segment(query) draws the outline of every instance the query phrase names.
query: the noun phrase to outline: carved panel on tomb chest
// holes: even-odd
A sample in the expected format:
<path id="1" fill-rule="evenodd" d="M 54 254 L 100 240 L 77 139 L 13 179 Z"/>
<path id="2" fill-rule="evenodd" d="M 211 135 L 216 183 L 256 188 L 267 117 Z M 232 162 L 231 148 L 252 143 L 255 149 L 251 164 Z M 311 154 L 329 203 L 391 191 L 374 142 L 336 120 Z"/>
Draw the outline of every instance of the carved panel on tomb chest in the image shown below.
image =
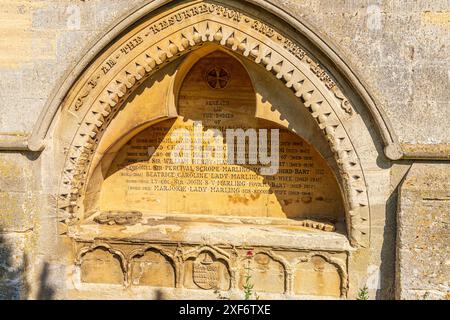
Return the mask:
<path id="1" fill-rule="evenodd" d="M 192 258 L 186 261 L 185 266 L 185 274 L 184 285 L 186 288 L 210 290 L 228 290 L 230 287 L 230 277 L 228 267 L 225 261 L 220 259 L 216 259 L 210 252 L 201 252 L 196 258 Z"/>
<path id="2" fill-rule="evenodd" d="M 286 288 L 285 285 L 285 268 L 282 263 L 273 259 L 272 257 L 265 253 L 258 253 L 251 258 L 253 259 L 246 259 L 241 269 L 240 282 L 240 288 L 243 289 L 246 281 L 246 276 L 250 274 L 255 292 L 267 292 L 284 293 Z"/>
<path id="3" fill-rule="evenodd" d="M 150 249 L 142 253 L 137 253 L 133 258 L 131 262 L 131 280 L 133 285 L 164 287 L 175 287 L 175 272 L 173 264 L 170 259 L 156 250 Z"/>
<path id="4" fill-rule="evenodd" d="M 86 253 L 83 257 L 80 268 L 81 270 L 81 281 L 89 283 L 99 283 L 120 284 L 124 284 L 124 274 L 120 258 L 115 254 L 104 248 L 99 247 L 92 251 Z"/>
<path id="5" fill-rule="evenodd" d="M 338 270 L 336 266 L 330 263 L 320 256 L 314 256 L 308 261 L 299 262 L 295 269 L 295 275 L 294 292 L 297 294 L 302 295 L 332 296 L 339 297 L 341 294 L 341 278 Z"/>

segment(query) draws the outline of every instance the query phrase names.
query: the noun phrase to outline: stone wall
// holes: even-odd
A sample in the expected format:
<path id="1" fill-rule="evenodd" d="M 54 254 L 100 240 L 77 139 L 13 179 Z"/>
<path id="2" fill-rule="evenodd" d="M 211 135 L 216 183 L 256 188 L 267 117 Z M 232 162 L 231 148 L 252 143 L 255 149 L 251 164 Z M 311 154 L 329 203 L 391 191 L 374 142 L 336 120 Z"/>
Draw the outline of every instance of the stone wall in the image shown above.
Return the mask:
<path id="1" fill-rule="evenodd" d="M 274 4 L 306 23 L 326 41 L 334 46 L 343 60 L 352 68 L 387 115 L 406 154 L 411 154 L 410 158 L 393 163 L 380 159 L 380 165 L 386 172 L 379 186 L 380 176 L 368 176 L 368 190 L 386 194 L 378 200 L 378 210 L 373 221 L 376 248 L 367 272 L 368 281 L 372 281 L 371 298 L 394 298 L 394 274 L 398 271 L 397 298 L 442 298 L 449 291 L 445 270 L 448 266 L 445 240 L 449 232 L 445 225 L 449 215 L 448 194 L 444 192 L 449 175 L 448 164 L 432 162 L 448 157 L 450 138 L 447 124 L 450 119 L 449 93 L 450 58 L 447 52 L 450 35 L 450 2 L 446 0 L 422 1 L 393 1 L 269 0 Z M 31 1 L 3 0 L 0 15 L 0 241 L 0 298 L 53 298 L 64 297 L 64 284 L 57 276 L 62 267 L 57 258 L 59 254 L 51 244 L 57 241 L 55 204 L 56 200 L 56 182 L 48 178 L 59 164 L 54 162 L 47 148 L 45 153 L 28 151 L 26 145 L 41 112 L 51 96 L 77 63 L 102 36 L 122 19 L 149 1 L 141 0 L 120 1 L 110 0 L 47 0 Z M 411 241 L 412 235 L 422 231 L 423 223 L 431 229 L 433 237 L 423 239 L 422 243 L 435 243 L 428 251 L 420 251 L 419 256 L 428 261 L 428 254 L 433 247 L 431 262 L 417 266 L 410 264 L 412 250 L 417 250 L 417 243 Z M 414 164 L 400 191 L 400 196 L 397 241 L 399 258 L 395 270 L 396 198 L 399 184 L 412 163 L 418 158 L 426 158 L 426 163 Z M 390 181 L 391 188 L 384 189 L 385 181 Z M 430 219 L 429 214 L 436 212 L 437 216 Z M 435 182 L 433 186 L 426 185 L 430 180 Z M 428 269 L 433 262 L 436 269 Z M 434 172 L 428 176 L 422 172 Z"/>
<path id="2" fill-rule="evenodd" d="M 450 242 L 449 217 L 450 183 L 448 176 L 450 169 L 449 164 L 432 164 L 416 163 L 412 167 L 401 187 L 399 198 L 398 223 L 397 298 L 402 299 L 447 299 L 450 291 L 450 279 L 449 250 L 448 246 Z"/>
<path id="3" fill-rule="evenodd" d="M 371 92 L 381 104 L 388 115 L 401 142 L 407 144 L 432 145 L 449 143 L 449 137 L 445 126 L 435 126 L 450 116 L 448 83 L 450 75 L 448 49 L 450 21 L 449 0 L 419 1 L 384 0 L 378 5 L 379 1 L 342 1 L 320 0 L 280 1 L 270 0 L 276 5 L 309 24 L 323 37 L 334 44 L 342 54 L 343 58 L 369 87 Z M 0 64 L 1 71 L 0 94 L 2 109 L 0 120 L 2 139 L 11 140 L 10 135 L 23 136 L 29 135 L 47 99 L 63 76 L 70 72 L 74 65 L 101 36 L 122 18 L 147 2 L 142 0 L 125 1 L 103 0 L 73 1 L 27 1 L 5 0 L 2 5 L 0 33 L 2 37 Z"/>

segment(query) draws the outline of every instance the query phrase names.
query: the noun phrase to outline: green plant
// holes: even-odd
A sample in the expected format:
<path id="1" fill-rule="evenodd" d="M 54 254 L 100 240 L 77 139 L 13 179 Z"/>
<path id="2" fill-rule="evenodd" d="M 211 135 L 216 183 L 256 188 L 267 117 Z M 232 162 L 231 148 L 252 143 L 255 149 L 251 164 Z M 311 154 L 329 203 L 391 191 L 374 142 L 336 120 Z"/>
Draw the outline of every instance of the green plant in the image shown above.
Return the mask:
<path id="1" fill-rule="evenodd" d="M 368 288 L 369 287 L 365 286 L 364 287 L 360 289 L 358 293 L 357 300 L 369 300 L 369 297 Z"/>
<path id="2" fill-rule="evenodd" d="M 246 255 L 247 259 L 247 264 L 245 268 L 246 272 L 245 275 L 245 282 L 243 286 L 245 300 L 249 300 L 253 295 L 257 301 L 260 297 L 253 291 L 254 287 L 254 285 L 252 282 L 252 276 L 251 272 L 252 272 L 251 264 L 251 260 L 253 256 L 253 251 L 249 250 Z"/>
<path id="3" fill-rule="evenodd" d="M 244 289 L 245 300 L 249 300 L 253 294 L 253 290 L 254 286 L 251 282 L 251 277 L 252 279 L 251 272 L 250 261 L 249 259 L 247 265 L 245 268 L 246 272 L 245 277 L 245 282 L 243 287 Z"/>

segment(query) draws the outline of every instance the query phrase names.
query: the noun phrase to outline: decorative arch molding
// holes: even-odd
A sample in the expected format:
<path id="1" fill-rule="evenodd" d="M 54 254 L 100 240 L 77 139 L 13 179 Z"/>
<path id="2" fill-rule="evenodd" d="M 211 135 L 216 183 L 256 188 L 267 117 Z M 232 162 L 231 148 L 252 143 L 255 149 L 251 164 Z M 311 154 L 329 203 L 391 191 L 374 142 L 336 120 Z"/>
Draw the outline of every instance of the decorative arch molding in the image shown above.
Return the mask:
<path id="1" fill-rule="evenodd" d="M 96 242 L 91 245 L 86 247 L 81 248 L 76 255 L 75 264 L 80 266 L 83 259 L 83 256 L 90 252 L 92 252 L 98 249 L 102 249 L 107 251 L 112 254 L 117 256 L 119 258 L 121 266 L 125 271 L 126 269 L 126 259 L 124 254 L 121 250 L 117 250 L 113 248 L 110 244 L 106 243 L 98 242 Z"/>
<path id="2" fill-rule="evenodd" d="M 299 19 L 275 4 L 265 0 L 246 0 L 245 5 L 252 6 L 279 19 L 287 26 L 291 27 L 297 34 L 302 36 L 309 43 L 324 57 L 320 58 L 328 61 L 337 69 L 333 74 L 342 74 L 342 78 L 357 92 L 364 105 L 369 111 L 375 123 L 384 144 L 384 151 L 387 159 L 396 160 L 406 157 L 411 158 L 416 156 L 411 152 L 405 153 L 402 149 L 391 125 L 383 110 L 379 108 L 378 104 L 367 90 L 364 84 L 360 82 L 359 78 L 350 68 L 348 63 L 343 60 L 339 50 L 326 35 L 320 34 L 315 27 L 303 20 Z M 97 37 L 86 46 L 83 55 L 74 68 L 67 71 L 61 78 L 61 84 L 53 90 L 28 139 L 17 144 L 10 143 L 9 149 L 27 149 L 33 151 L 42 151 L 46 145 L 46 139 L 63 102 L 74 85 L 94 59 L 110 44 L 111 40 L 117 37 L 139 20 L 164 6 L 177 1 L 169 0 L 155 0 L 136 8 L 132 13 L 127 13 L 110 26 L 109 30 L 103 35 Z M 215 0 L 219 3 L 235 4 L 236 0 Z"/>
<path id="3" fill-rule="evenodd" d="M 367 247 L 369 243 L 369 203 L 363 171 L 355 148 L 346 127 L 356 112 L 349 98 L 345 95 L 332 76 L 291 37 L 280 30 L 257 19 L 251 9 L 244 5 L 235 6 L 236 2 L 206 1 L 186 1 L 176 3 L 155 17 L 146 20 L 114 42 L 84 73 L 66 97 L 62 107 L 59 122 L 62 126 L 60 139 L 65 148 L 66 158 L 61 179 L 58 203 L 60 218 L 65 224 L 72 224 L 81 217 L 83 193 L 86 187 L 93 156 L 104 131 L 128 97 L 142 82 L 169 63 L 207 43 L 214 43 L 265 68 L 267 72 L 281 81 L 300 99 L 322 131 L 336 159 L 343 189 L 349 238 L 353 245 Z"/>

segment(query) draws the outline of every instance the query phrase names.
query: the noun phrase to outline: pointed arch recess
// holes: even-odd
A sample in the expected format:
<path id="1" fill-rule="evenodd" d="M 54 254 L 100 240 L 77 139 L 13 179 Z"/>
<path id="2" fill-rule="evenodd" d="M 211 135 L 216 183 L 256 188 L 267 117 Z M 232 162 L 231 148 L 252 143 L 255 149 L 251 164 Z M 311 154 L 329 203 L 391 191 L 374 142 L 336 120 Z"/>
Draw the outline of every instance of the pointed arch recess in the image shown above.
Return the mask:
<path id="1" fill-rule="evenodd" d="M 76 132 L 67 136 L 66 157 L 61 180 L 58 202 L 60 220 L 67 224 L 75 223 L 82 213 L 82 196 L 89 177 L 90 165 L 97 146 L 103 133 L 129 95 L 146 79 L 169 63 L 207 43 L 214 43 L 264 67 L 270 75 L 282 81 L 303 103 L 327 140 L 339 167 L 339 175 L 342 181 L 349 238 L 353 245 L 367 247 L 369 243 L 369 203 L 363 171 L 354 146 L 344 125 L 355 115 L 355 110 L 332 77 L 293 39 L 242 9 L 212 1 L 190 1 L 170 8 L 162 13 L 141 23 L 132 30 L 115 41 L 84 73 L 64 101 L 59 122 L 63 124 L 66 132 Z"/>

